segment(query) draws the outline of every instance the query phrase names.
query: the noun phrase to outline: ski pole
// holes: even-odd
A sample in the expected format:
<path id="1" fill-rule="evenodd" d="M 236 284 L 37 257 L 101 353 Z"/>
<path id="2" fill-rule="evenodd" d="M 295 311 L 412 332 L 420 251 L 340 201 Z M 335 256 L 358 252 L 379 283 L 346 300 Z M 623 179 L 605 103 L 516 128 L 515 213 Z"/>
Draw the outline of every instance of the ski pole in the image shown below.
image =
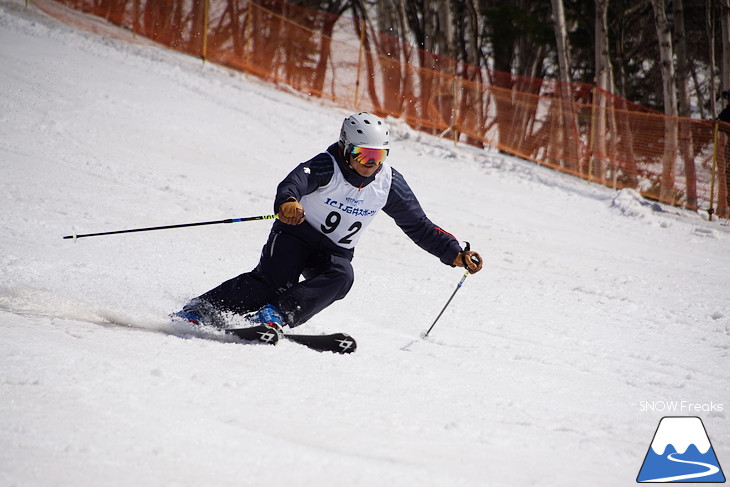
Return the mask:
<path id="1" fill-rule="evenodd" d="M 422 338 L 426 338 L 429 334 L 444 312 L 451 302 L 458 291 L 462 286 L 466 279 L 470 273 L 467 267 L 467 269 L 448 300 L 432 324 L 426 332 L 422 334 Z M 474 263 L 478 263 L 478 259 L 473 256 L 472 255 L 471 259 Z M 469 246 L 468 241 L 465 252 L 469 250 Z"/>
<path id="2" fill-rule="evenodd" d="M 63 239 L 71 239 L 75 240 L 79 238 L 86 237 L 109 235 L 158 230 L 179 228 L 208 225 L 244 222 L 258 220 L 265 220 L 278 218 L 278 215 L 274 214 L 275 215 L 263 215 L 257 216 L 210 221 L 162 226 L 132 229 L 76 235 L 76 234 L 64 236 Z"/>
<path id="3" fill-rule="evenodd" d="M 469 271 L 467 270 L 457 285 L 457 286 L 446 303 L 443 308 L 434 321 L 428 330 L 422 334 L 423 339 L 427 337 L 450 303 L 459 289 L 460 289 L 468 275 L 469 275 Z"/>

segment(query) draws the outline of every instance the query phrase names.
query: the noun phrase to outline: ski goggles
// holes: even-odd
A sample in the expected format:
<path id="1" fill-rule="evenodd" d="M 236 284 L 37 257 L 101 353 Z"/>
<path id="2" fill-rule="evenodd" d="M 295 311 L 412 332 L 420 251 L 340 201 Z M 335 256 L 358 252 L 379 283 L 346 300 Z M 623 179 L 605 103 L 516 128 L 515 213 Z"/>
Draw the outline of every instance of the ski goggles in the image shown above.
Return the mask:
<path id="1" fill-rule="evenodd" d="M 389 153 L 389 149 L 370 148 L 351 145 L 350 154 L 352 155 L 354 160 L 360 164 L 365 165 L 372 162 L 377 165 L 383 164 Z"/>

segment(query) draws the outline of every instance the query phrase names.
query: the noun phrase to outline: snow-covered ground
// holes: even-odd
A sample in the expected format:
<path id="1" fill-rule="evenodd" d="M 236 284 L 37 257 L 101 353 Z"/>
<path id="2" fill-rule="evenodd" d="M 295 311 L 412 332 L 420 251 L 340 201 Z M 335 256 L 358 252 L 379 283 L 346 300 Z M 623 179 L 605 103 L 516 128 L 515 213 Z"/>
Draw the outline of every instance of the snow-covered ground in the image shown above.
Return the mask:
<path id="1" fill-rule="evenodd" d="M 102 485 L 517 486 L 612 486 L 633 484 L 661 416 L 700 415 L 722 466 L 730 463 L 730 233 L 728 227 L 679 210 L 650 204 L 629 191 L 617 192 L 554 173 L 527 162 L 420 134 L 395 119 L 391 163 L 405 175 L 432 220 L 477 249 L 487 261 L 483 272 L 469 277 L 426 341 L 418 339 L 442 308 L 462 274 L 420 250 L 383 214 L 363 236 L 354 261 L 357 280 L 350 294 L 302 327 L 308 332 L 344 331 L 358 338 L 358 352 L 348 356 L 318 353 L 289 342 L 274 347 L 247 345 L 219 335 L 172 327 L 165 318 L 186 300 L 254 266 L 271 223 L 258 222 L 69 240 L 63 235 L 269 214 L 276 185 L 294 165 L 314 155 L 336 139 L 345 110 L 276 90 L 256 80 L 157 47 L 97 36 L 56 22 L 18 0 L 0 0 L 0 441 L 0 486 Z"/>

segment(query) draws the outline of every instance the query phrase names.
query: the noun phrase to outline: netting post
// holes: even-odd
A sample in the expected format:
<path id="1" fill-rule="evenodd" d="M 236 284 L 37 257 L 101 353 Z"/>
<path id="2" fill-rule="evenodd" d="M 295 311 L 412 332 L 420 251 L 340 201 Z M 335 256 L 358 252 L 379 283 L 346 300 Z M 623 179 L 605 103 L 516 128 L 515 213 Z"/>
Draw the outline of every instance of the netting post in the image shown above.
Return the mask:
<path id="1" fill-rule="evenodd" d="M 456 129 L 456 80 L 455 76 L 452 76 L 452 109 L 451 120 L 452 134 L 454 145 L 457 146 L 458 139 L 458 135 Z"/>
<path id="2" fill-rule="evenodd" d="M 360 73 L 361 74 L 362 59 L 364 46 L 365 20 L 361 19 L 360 21 L 361 23 L 360 44 L 358 60 L 357 76 L 355 86 L 354 106 L 354 110 L 357 110 L 357 108 L 359 101 Z"/>
<path id="3" fill-rule="evenodd" d="M 252 0 L 248 0 L 248 10 L 244 36 L 246 39 L 245 53 L 246 51 L 245 60 L 245 67 L 244 71 L 247 78 L 250 70 L 250 63 L 252 47 L 252 22 L 253 4 Z"/>
<path id="4" fill-rule="evenodd" d="M 588 171 L 587 180 L 590 184 L 592 181 L 592 173 L 594 154 L 595 133 L 595 129 L 597 112 L 596 107 L 597 89 L 597 85 L 594 78 L 594 85 L 593 83 L 591 106 L 592 104 L 590 124 L 588 146 Z"/>
<path id="5" fill-rule="evenodd" d="M 717 161 L 717 150 L 718 142 L 719 126 L 719 122 L 715 121 L 714 125 L 713 142 L 713 150 L 711 168 L 710 198 L 708 212 L 708 220 L 712 222 L 712 218 L 714 211 L 714 190 L 716 173 Z"/>
<path id="6" fill-rule="evenodd" d="M 203 0 L 203 8 L 204 10 L 203 15 L 202 50 L 201 57 L 204 64 L 207 56 L 207 45 L 208 27 L 209 5 L 209 0 Z"/>
<path id="7" fill-rule="evenodd" d="M 132 24 L 133 38 L 136 39 L 137 35 L 137 31 L 139 27 L 139 0 L 134 0 L 133 5 L 133 20 Z"/>

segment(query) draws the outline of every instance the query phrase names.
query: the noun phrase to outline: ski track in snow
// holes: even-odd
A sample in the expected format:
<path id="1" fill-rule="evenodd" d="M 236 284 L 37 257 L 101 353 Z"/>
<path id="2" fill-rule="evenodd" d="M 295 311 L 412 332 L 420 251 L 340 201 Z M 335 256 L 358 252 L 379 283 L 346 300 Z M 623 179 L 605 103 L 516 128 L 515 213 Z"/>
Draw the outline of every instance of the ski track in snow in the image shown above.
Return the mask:
<path id="1" fill-rule="evenodd" d="M 626 485 L 633 482 L 662 412 L 640 412 L 639 402 L 673 400 L 730 405 L 730 251 L 730 228 L 686 211 L 646 202 L 632 191 L 611 191 L 509 156 L 452 143 L 410 130 L 401 120 L 392 120 L 392 163 L 410 183 L 432 221 L 471 244 L 485 259 L 485 271 L 468 278 L 427 339 L 419 339 L 441 310 L 462 274 L 421 251 L 383 214 L 361 239 L 354 262 L 356 281 L 351 293 L 306 324 L 303 333 L 346 331 L 358 340 L 358 351 L 350 356 L 316 353 L 287 341 L 274 347 L 246 345 L 219 333 L 173 327 L 165 318 L 190 298 L 254 266 L 271 224 L 256 222 L 65 241 L 62 235 L 269 214 L 276 185 L 294 166 L 334 142 L 347 111 L 278 90 L 259 81 L 158 47 L 103 37 L 63 25 L 16 0 L 0 0 L 0 250 L 0 481 L 1 485 L 494 485 Z M 727 410 L 701 413 L 721 463 L 730 456 Z"/>

